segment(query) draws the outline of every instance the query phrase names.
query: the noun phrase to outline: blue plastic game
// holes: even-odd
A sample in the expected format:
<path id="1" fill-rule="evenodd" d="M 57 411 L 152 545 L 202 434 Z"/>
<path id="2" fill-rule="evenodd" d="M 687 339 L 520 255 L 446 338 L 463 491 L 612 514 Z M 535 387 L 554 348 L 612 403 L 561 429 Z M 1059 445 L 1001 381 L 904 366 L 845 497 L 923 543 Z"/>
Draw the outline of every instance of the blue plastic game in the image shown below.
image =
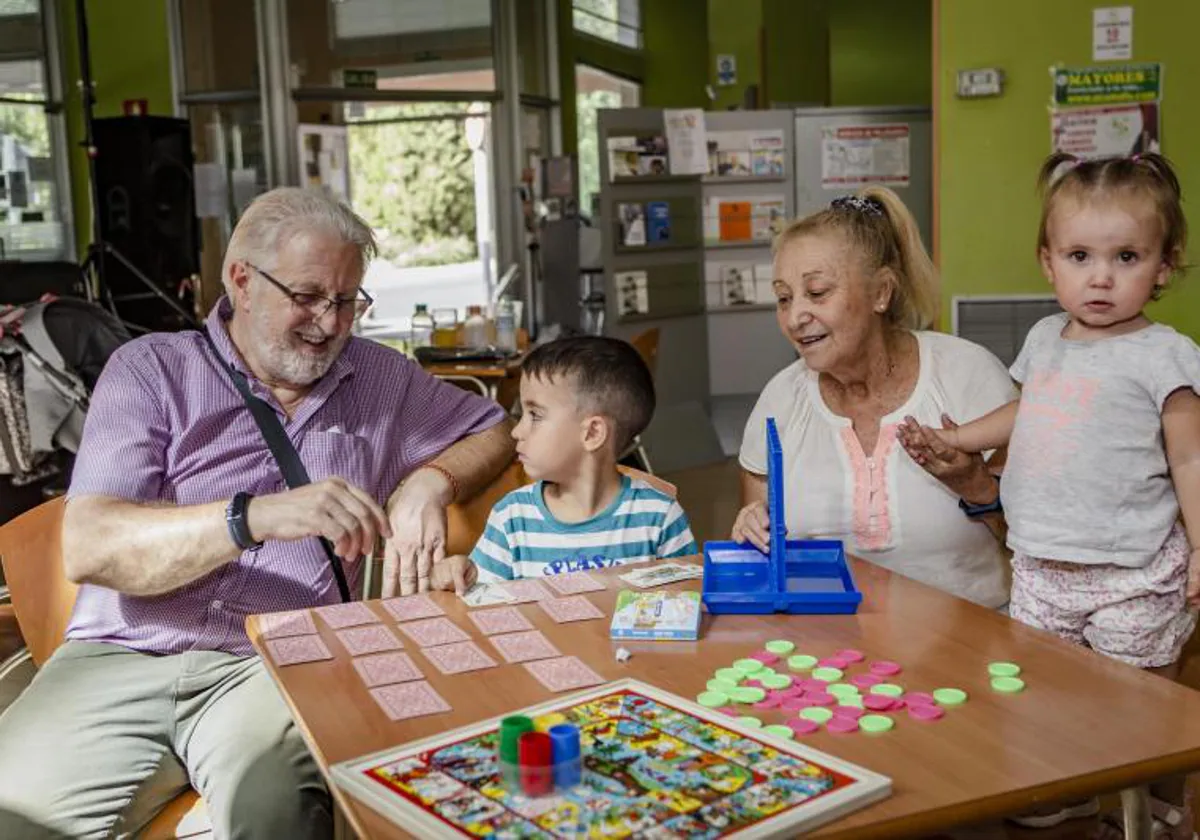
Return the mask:
<path id="1" fill-rule="evenodd" d="M 799 614 L 847 614 L 856 612 L 863 597 L 856 587 L 846 561 L 843 543 L 839 540 L 787 540 L 784 499 L 783 454 L 774 418 L 768 418 L 766 427 L 768 459 L 768 507 L 770 522 L 769 554 L 765 554 L 752 545 L 729 541 L 707 542 L 704 546 L 704 571 L 702 599 L 711 614 L 766 614 L 780 612 Z"/>

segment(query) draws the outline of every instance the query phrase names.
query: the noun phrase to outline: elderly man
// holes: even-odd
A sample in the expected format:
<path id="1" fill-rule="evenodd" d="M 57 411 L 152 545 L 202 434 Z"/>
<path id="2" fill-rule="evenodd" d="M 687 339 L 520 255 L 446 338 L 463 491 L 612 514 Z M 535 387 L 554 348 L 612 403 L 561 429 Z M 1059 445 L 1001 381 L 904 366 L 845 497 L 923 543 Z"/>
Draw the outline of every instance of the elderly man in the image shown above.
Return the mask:
<path id="1" fill-rule="evenodd" d="M 69 493 L 62 538 L 67 575 L 82 585 L 66 641 L 0 721 L 0 837 L 106 837 L 132 835 L 189 783 L 203 793 L 217 837 L 303 838 L 330 834 L 330 801 L 321 776 L 243 629 L 246 615 L 338 602 L 339 594 L 330 560 L 315 537 L 325 537 L 344 561 L 352 590 L 361 576 L 360 555 L 386 536 L 384 594 L 425 588 L 439 575 L 447 504 L 483 485 L 512 459 L 509 425 L 499 407 L 432 378 L 392 349 L 350 336 L 353 324 L 370 302 L 359 286 L 375 247 L 371 231 L 352 212 L 317 193 L 279 188 L 250 205 L 232 235 L 222 272 L 226 292 L 201 333 L 153 334 L 124 345 L 110 360 L 94 395 Z M 312 482 L 290 490 L 229 370 L 276 413 Z"/>

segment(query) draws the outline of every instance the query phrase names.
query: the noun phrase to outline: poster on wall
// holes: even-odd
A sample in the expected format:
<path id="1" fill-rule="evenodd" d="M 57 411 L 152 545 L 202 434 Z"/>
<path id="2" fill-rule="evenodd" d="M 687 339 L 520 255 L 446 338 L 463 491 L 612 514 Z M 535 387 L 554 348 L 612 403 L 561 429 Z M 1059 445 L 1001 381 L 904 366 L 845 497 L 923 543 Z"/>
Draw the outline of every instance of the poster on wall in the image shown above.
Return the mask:
<path id="1" fill-rule="evenodd" d="M 1093 42 L 1092 59 L 1096 61 L 1128 60 L 1132 59 L 1133 23 L 1133 9 L 1130 5 L 1120 7 L 1098 8 L 1093 10 Z"/>
<path id="2" fill-rule="evenodd" d="M 617 273 L 614 278 L 618 294 L 618 309 L 621 316 L 645 314 L 649 313 L 648 292 L 648 282 L 647 271 L 632 271 L 628 272 Z"/>
<path id="3" fill-rule="evenodd" d="M 1110 156 L 1128 156 L 1136 153 L 1161 152 L 1160 115 L 1160 104 L 1156 102 L 1146 103 L 1052 110 L 1052 150 L 1066 152 L 1085 159 Z"/>
<path id="4" fill-rule="evenodd" d="M 716 63 L 717 81 L 718 85 L 725 86 L 736 84 L 737 79 L 736 56 L 732 54 L 721 54 L 716 56 Z"/>
<path id="5" fill-rule="evenodd" d="M 898 123 L 854 126 L 827 126 L 822 129 L 822 188 L 827 189 L 842 189 L 874 184 L 897 187 L 907 187 L 910 181 L 910 126 Z"/>
<path id="6" fill-rule="evenodd" d="M 1054 85 L 1053 102 L 1057 106 L 1118 104 L 1158 101 L 1162 95 L 1162 63 L 1137 63 L 1131 64 L 1076 68 L 1064 67 L 1050 68 Z"/>

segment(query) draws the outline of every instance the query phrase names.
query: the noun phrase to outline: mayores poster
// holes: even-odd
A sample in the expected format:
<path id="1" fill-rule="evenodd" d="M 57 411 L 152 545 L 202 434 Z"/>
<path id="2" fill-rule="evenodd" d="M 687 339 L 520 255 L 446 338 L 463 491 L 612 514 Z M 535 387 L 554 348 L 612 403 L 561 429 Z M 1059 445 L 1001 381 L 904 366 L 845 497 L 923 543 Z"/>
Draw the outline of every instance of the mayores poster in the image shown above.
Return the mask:
<path id="1" fill-rule="evenodd" d="M 1053 109 L 1051 118 L 1053 150 L 1067 152 L 1081 158 L 1093 158 L 1109 156 L 1126 156 L 1138 153 L 1161 151 L 1160 118 L 1160 102 L 1143 103 L 1077 108 Z"/>

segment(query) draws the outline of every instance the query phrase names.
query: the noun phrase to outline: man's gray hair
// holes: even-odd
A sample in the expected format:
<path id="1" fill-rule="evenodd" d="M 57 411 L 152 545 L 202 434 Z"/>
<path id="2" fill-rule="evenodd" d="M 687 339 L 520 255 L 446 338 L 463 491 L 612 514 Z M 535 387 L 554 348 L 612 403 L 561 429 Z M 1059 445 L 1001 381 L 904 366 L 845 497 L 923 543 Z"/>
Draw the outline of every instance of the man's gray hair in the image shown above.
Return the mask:
<path id="1" fill-rule="evenodd" d="M 374 234 L 365 221 L 344 205 L 321 191 L 281 186 L 257 197 L 246 209 L 232 233 L 222 267 L 222 282 L 228 291 L 230 266 L 236 261 L 245 260 L 260 266 L 270 266 L 281 247 L 290 237 L 307 232 L 322 232 L 331 234 L 359 249 L 363 270 L 378 251 Z"/>

